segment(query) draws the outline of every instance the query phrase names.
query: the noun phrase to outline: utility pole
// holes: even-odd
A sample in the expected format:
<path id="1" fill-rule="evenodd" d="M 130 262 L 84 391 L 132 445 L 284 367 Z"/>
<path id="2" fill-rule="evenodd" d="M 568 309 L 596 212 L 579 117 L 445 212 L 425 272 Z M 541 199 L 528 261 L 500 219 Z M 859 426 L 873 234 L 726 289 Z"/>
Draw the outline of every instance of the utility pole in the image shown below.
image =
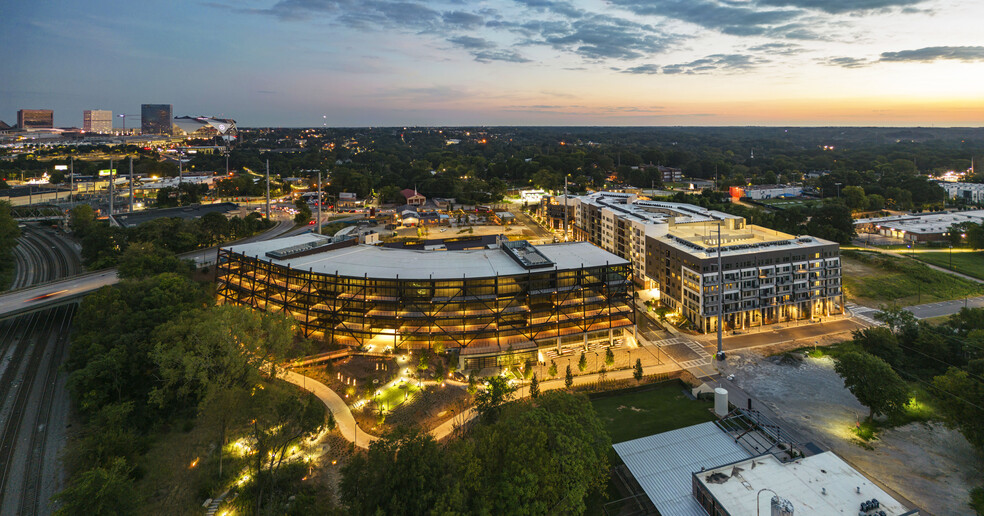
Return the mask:
<path id="1" fill-rule="evenodd" d="M 266 164 L 266 217 L 269 221 L 270 217 L 270 182 L 269 163 L 269 159 L 267 159 Z"/>
<path id="2" fill-rule="evenodd" d="M 73 202 L 74 185 L 75 187 L 74 176 L 74 156 L 72 156 L 70 163 L 70 206 L 72 206 L 74 201 Z"/>
<path id="3" fill-rule="evenodd" d="M 110 217 L 113 213 L 114 207 L 114 186 L 113 182 L 114 178 L 114 167 L 112 157 L 110 161 L 109 178 L 109 213 Z"/>
<path id="4" fill-rule="evenodd" d="M 725 360 L 725 355 L 723 348 L 723 307 L 724 285 L 724 275 L 722 265 L 721 248 L 722 244 L 721 235 L 721 224 L 724 222 L 719 220 L 717 231 L 718 235 L 717 250 L 717 265 L 719 276 L 718 306 L 717 337 L 717 351 L 716 356 L 718 360 Z"/>
<path id="5" fill-rule="evenodd" d="M 132 155 L 129 158 L 129 212 L 133 214 L 134 208 L 134 185 L 133 164 Z"/>
<path id="6" fill-rule="evenodd" d="M 564 241 L 567 242 L 568 240 L 568 182 L 567 176 L 565 174 L 564 183 L 564 220 L 563 218 L 564 226 Z"/>
<path id="7" fill-rule="evenodd" d="M 179 189 L 183 179 L 183 164 L 182 155 L 180 151 L 179 150 L 177 154 L 179 165 Z M 180 193 L 179 191 L 179 195 L 180 197 Z"/>
<path id="8" fill-rule="evenodd" d="M 317 208 L 318 206 L 317 216 L 317 233 L 320 235 L 322 232 L 322 205 L 323 201 L 322 196 L 322 177 L 320 169 L 318 175 L 318 201 Z"/>

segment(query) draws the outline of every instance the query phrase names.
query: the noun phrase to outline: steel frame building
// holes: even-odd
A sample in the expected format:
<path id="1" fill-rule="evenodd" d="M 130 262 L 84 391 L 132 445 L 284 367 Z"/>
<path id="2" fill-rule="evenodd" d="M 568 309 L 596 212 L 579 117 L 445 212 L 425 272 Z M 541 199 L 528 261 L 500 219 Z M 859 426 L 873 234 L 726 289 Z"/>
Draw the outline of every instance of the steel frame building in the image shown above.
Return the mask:
<path id="1" fill-rule="evenodd" d="M 635 336 L 631 264 L 587 243 L 558 244 L 534 247 L 525 242 L 505 242 L 497 249 L 457 251 L 421 251 L 335 243 L 316 234 L 219 249 L 216 264 L 219 302 L 245 305 L 264 310 L 289 314 L 298 321 L 305 335 L 348 346 L 381 349 L 460 349 L 460 364 L 468 370 L 512 364 L 530 359 L 543 347 L 588 346 L 588 342 L 605 341 L 611 345 Z M 488 274 L 475 265 L 488 260 Z"/>

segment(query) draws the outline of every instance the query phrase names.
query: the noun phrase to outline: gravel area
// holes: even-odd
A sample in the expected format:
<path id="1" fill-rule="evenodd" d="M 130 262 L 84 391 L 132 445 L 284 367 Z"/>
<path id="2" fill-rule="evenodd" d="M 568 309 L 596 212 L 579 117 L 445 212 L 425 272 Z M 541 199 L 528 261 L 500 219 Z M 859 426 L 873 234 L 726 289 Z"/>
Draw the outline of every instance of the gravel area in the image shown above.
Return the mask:
<path id="1" fill-rule="evenodd" d="M 962 435 L 937 423 L 914 423 L 881 432 L 877 439 L 868 443 L 873 450 L 869 450 L 857 444 L 850 430 L 858 418 L 864 418 L 868 412 L 843 385 L 830 358 L 805 358 L 801 361 L 776 356 L 767 358 L 751 351 L 731 354 L 721 368 L 724 375 L 734 374 L 736 384 L 757 400 L 765 403 L 802 435 L 833 451 L 865 474 L 914 503 L 926 514 L 947 515 L 974 514 L 967 504 L 970 490 L 978 484 L 984 463 Z"/>

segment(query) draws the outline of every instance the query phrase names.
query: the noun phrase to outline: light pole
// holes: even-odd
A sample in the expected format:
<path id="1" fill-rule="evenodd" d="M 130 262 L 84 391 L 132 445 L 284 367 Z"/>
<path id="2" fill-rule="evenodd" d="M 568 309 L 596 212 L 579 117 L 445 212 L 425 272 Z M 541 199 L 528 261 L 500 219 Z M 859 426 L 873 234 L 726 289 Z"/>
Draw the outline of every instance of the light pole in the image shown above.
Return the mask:
<path id="1" fill-rule="evenodd" d="M 949 269 L 952 270 L 953 270 L 952 263 L 952 250 L 953 246 L 951 243 L 949 246 Z"/>
<path id="2" fill-rule="evenodd" d="M 720 361 L 725 359 L 725 354 L 723 350 L 723 306 L 724 284 L 724 276 L 722 267 L 721 248 L 722 243 L 721 236 L 721 227 L 723 221 L 718 221 L 717 234 L 717 258 L 718 280 L 719 289 L 718 290 L 718 304 L 717 337 L 717 349 L 716 358 Z"/>

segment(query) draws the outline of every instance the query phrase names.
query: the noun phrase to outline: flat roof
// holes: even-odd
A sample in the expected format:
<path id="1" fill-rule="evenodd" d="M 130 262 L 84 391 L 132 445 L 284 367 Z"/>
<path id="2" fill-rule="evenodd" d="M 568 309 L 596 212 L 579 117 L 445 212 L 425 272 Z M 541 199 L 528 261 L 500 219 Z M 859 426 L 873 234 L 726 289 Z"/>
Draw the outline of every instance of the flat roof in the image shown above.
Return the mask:
<path id="1" fill-rule="evenodd" d="M 865 224 L 878 226 L 879 228 L 920 234 L 930 234 L 947 233 L 951 225 L 967 222 L 984 223 L 984 209 L 958 212 L 938 212 L 922 214 L 905 215 L 875 218 L 858 219 L 854 221 L 855 226 Z"/>
<path id="2" fill-rule="evenodd" d="M 746 459 L 752 456 L 712 421 L 695 425 L 616 444 L 613 447 L 660 513 L 665 515 L 682 516 L 708 516 L 704 510 L 692 496 L 692 473 L 727 463 Z M 751 513 L 732 513 L 737 514 L 755 514 Z"/>
<path id="3" fill-rule="evenodd" d="M 795 251 L 811 249 L 819 246 L 836 245 L 835 242 L 807 235 L 795 236 L 755 225 L 748 225 L 740 229 L 722 228 L 721 234 L 722 248 L 721 254 L 725 257 L 752 253 L 776 251 Z M 717 223 L 695 223 L 671 227 L 667 238 L 659 239 L 665 243 L 701 259 L 713 258 L 717 256 Z"/>
<path id="4" fill-rule="evenodd" d="M 368 245 L 359 245 L 283 260 L 272 259 L 266 256 L 267 252 L 311 243 L 330 238 L 310 233 L 296 236 L 230 246 L 223 249 L 300 270 L 310 270 L 317 273 L 356 277 L 416 279 L 452 279 L 506 276 L 549 271 L 549 268 L 530 271 L 521 266 L 502 249 L 488 249 L 449 251 L 434 251 L 390 248 Z M 536 250 L 562 270 L 610 265 L 629 265 L 628 261 L 586 242 L 573 242 L 535 246 Z"/>
<path id="5" fill-rule="evenodd" d="M 733 515 L 757 514 L 758 494 L 761 489 L 769 489 L 792 503 L 795 514 L 859 514 L 861 504 L 875 498 L 880 504 L 879 510 L 890 516 L 900 516 L 912 512 L 832 452 L 829 451 L 783 464 L 771 454 L 767 454 L 697 473 L 697 480 L 717 501 L 719 505 Z M 769 501 L 760 501 L 767 508 Z"/>

